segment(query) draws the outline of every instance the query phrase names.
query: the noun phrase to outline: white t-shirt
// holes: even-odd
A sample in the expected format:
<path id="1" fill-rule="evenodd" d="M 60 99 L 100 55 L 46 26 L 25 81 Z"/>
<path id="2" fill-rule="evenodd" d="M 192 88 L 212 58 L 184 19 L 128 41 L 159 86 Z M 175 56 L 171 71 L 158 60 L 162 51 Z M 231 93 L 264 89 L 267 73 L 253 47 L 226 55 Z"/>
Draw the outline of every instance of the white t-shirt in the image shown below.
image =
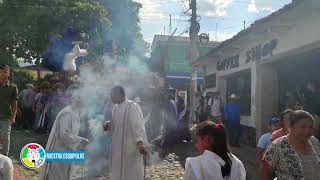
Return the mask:
<path id="1" fill-rule="evenodd" d="M 13 180 L 13 166 L 12 162 L 10 158 L 1 154 L 0 155 L 0 180 Z"/>
<path id="2" fill-rule="evenodd" d="M 213 116 L 222 116 L 221 107 L 221 100 L 218 96 L 218 98 L 214 98 L 214 97 L 209 100 L 211 100 L 209 105 L 211 105 L 211 111 L 210 115 Z"/>

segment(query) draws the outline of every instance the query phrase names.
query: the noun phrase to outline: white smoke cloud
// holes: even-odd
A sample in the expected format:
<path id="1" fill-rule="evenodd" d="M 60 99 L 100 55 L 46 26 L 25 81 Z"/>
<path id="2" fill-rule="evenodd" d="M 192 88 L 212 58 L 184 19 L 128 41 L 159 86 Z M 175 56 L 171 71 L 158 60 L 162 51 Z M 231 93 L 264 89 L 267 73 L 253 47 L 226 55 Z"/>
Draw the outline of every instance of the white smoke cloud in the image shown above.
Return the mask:
<path id="1" fill-rule="evenodd" d="M 84 130 L 87 131 L 86 136 L 90 139 L 91 143 L 87 147 L 88 157 L 86 165 L 88 179 L 91 179 L 95 176 L 105 172 L 106 168 L 108 165 L 106 158 L 107 158 L 107 150 L 111 143 L 104 143 L 111 140 L 103 134 L 103 124 L 106 119 L 104 119 L 104 108 L 107 102 L 110 102 L 110 94 L 111 88 L 117 85 L 120 85 L 124 87 L 128 98 L 133 97 L 139 88 L 143 88 L 152 83 L 152 76 L 145 62 L 139 58 L 128 55 L 126 57 L 127 63 L 122 63 L 123 65 L 119 65 L 121 60 L 124 57 L 118 57 L 117 61 L 106 55 L 99 60 L 80 67 L 80 89 L 76 91 L 84 101 L 84 110 L 83 114 L 84 126 Z"/>
<path id="2" fill-rule="evenodd" d="M 218 42 L 222 42 L 233 37 L 235 35 L 233 34 L 221 32 L 218 31 L 217 36 L 217 40 Z M 214 31 L 209 31 L 210 40 L 216 41 L 215 36 L 216 38 L 216 32 Z"/>
<path id="3" fill-rule="evenodd" d="M 259 12 L 258 8 L 257 8 L 255 0 L 251 0 L 250 4 L 248 4 L 248 12 L 257 13 Z"/>
<path id="4" fill-rule="evenodd" d="M 275 11 L 276 11 L 276 9 L 271 7 L 261 7 L 261 9 L 260 7 L 261 11 L 268 12 L 266 13 L 271 13 Z"/>
<path id="5" fill-rule="evenodd" d="M 197 6 L 198 10 L 198 14 L 202 14 L 206 16 L 227 16 L 227 10 L 226 10 L 229 5 L 230 4 L 232 0 L 199 0 Z"/>

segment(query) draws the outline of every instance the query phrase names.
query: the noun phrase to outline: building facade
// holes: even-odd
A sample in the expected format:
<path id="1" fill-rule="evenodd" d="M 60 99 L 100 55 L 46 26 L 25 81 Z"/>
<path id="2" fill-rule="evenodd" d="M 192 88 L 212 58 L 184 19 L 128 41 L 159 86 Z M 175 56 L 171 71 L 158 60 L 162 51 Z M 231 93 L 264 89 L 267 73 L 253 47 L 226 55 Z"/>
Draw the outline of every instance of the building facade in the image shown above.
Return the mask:
<path id="1" fill-rule="evenodd" d="M 181 37 L 165 35 L 155 35 L 152 43 L 151 50 L 152 71 L 157 73 L 161 77 L 163 78 L 167 87 L 166 87 L 177 91 L 178 95 L 182 96 L 185 100 L 187 103 L 189 99 L 189 95 L 191 80 L 191 73 L 192 67 L 190 62 L 191 54 L 191 45 L 189 37 Z M 210 41 L 206 43 L 201 43 L 199 40 L 198 44 L 199 56 L 204 56 L 218 45 L 219 43 Z M 203 84 L 203 73 L 200 68 L 197 74 L 197 79 L 198 89 L 201 89 Z"/>
<path id="2" fill-rule="evenodd" d="M 226 102 L 230 94 L 237 94 L 241 104 L 241 124 L 249 130 L 249 139 L 250 143 L 254 144 L 257 138 L 266 131 L 267 119 L 285 109 L 286 94 L 291 93 L 303 94 L 309 81 L 319 81 L 320 73 L 319 69 L 320 67 L 320 0 L 301 0 L 299 1 L 294 1 L 281 9 L 265 18 L 257 21 L 247 29 L 242 31 L 232 38 L 224 42 L 205 56 L 200 58 L 193 64 L 196 68 L 201 69 L 205 72 L 207 91 L 219 90 Z"/>

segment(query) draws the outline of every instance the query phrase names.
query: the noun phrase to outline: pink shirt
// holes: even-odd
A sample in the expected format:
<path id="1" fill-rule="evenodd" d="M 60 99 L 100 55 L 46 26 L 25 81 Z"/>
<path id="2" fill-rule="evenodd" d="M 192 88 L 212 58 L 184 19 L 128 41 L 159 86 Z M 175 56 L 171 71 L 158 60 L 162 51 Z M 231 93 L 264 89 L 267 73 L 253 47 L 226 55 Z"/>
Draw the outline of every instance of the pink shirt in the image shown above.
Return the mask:
<path id="1" fill-rule="evenodd" d="M 287 135 L 282 127 L 281 129 L 274 131 L 271 136 L 271 142 L 272 142 L 277 139 L 286 135 Z"/>

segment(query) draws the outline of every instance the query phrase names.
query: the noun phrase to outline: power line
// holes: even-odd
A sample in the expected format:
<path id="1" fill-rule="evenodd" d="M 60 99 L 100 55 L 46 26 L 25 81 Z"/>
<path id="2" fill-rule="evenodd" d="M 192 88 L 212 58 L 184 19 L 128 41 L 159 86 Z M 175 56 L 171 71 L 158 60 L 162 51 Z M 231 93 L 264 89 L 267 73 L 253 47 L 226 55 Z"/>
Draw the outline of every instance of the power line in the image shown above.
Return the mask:
<path id="1" fill-rule="evenodd" d="M 268 6 L 282 6 L 282 4 L 278 3 L 256 3 L 245 1 L 240 1 L 234 0 L 230 2 L 233 3 L 249 4 L 261 5 Z M 180 1 L 180 0 L 176 1 L 172 1 L 162 2 L 150 3 L 142 4 L 143 6 L 145 5 L 149 6 L 162 4 L 172 4 L 184 2 L 183 0 Z"/>
<path id="2" fill-rule="evenodd" d="M 224 20 L 228 20 L 232 21 L 237 20 L 244 20 L 240 18 L 227 17 L 215 16 L 203 15 L 199 14 L 200 17 L 204 17 L 210 19 Z M 140 14 L 180 14 L 178 15 L 182 17 L 184 14 L 184 16 L 188 16 L 191 14 L 186 14 L 182 12 L 183 13 L 179 12 L 163 12 L 159 11 L 155 12 L 157 11 L 153 12 L 149 11 L 150 12 L 140 12 Z"/>
<path id="3" fill-rule="evenodd" d="M 175 4 L 180 3 L 185 1 L 167 1 L 169 2 L 165 2 L 151 3 L 147 3 L 141 5 L 143 6 L 150 6 L 162 4 Z"/>
<path id="4" fill-rule="evenodd" d="M 182 1 L 182 5 L 183 5 L 179 18 L 180 19 L 181 19 L 183 15 L 185 10 L 184 1 Z M 178 27 L 179 26 L 181 21 L 178 21 L 176 27 L 177 29 Z"/>
<path id="5" fill-rule="evenodd" d="M 171 19 L 167 18 L 140 18 L 140 20 L 149 21 L 168 21 Z M 174 21 L 189 22 L 189 19 L 172 19 L 170 20 Z"/>
<path id="6" fill-rule="evenodd" d="M 139 12 L 142 13 L 147 13 L 145 14 L 153 13 L 157 14 L 158 13 L 167 14 L 165 13 L 170 14 L 179 14 L 182 12 L 172 12 L 166 11 L 168 12 L 162 11 L 149 11 L 147 12 Z"/>
<path id="7" fill-rule="evenodd" d="M 262 5 L 273 6 L 280 6 L 283 4 L 277 3 L 255 3 L 246 1 L 242 1 L 234 0 L 232 1 L 231 2 L 231 3 L 235 3 L 250 4 Z"/>

